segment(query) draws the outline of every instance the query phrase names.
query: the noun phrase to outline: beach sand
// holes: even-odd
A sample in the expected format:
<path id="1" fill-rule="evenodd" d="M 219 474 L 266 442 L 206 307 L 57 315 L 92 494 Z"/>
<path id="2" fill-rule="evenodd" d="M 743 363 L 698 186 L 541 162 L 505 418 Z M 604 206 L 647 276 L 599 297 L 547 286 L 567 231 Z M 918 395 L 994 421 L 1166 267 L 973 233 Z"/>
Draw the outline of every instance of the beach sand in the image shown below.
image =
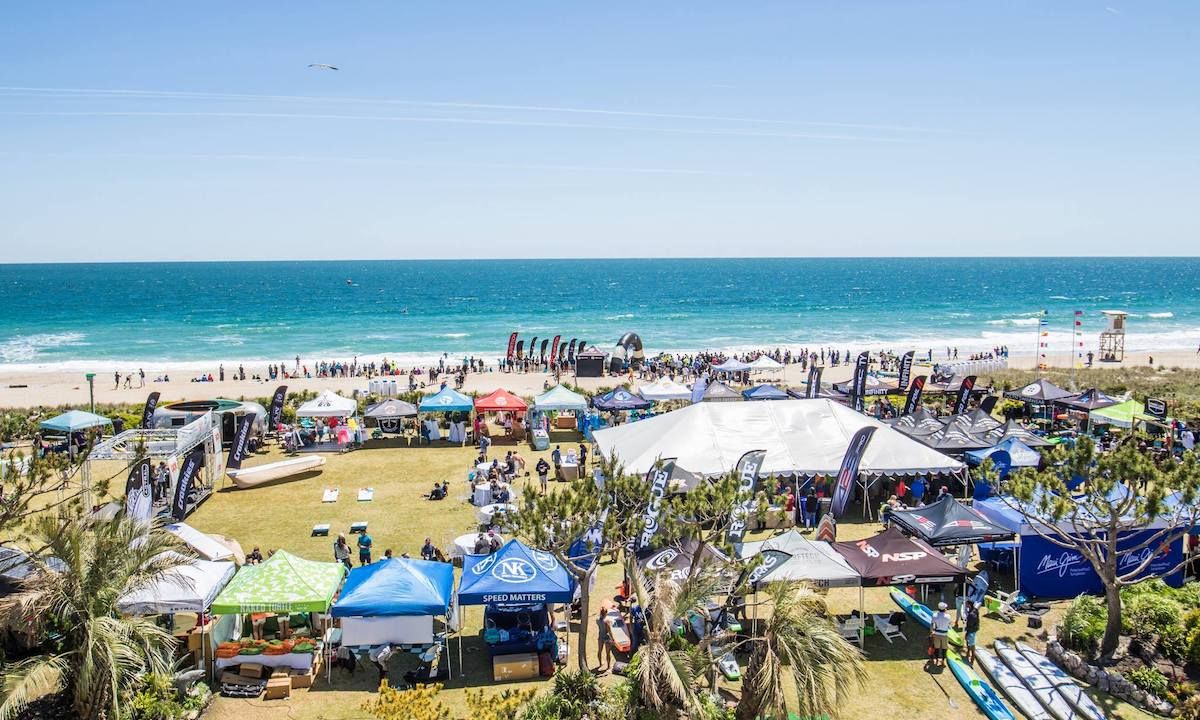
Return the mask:
<path id="1" fill-rule="evenodd" d="M 142 403 L 149 392 L 159 391 L 163 402 L 229 397 L 234 399 L 268 397 L 278 384 L 287 383 L 290 392 L 332 390 L 350 397 L 355 390 L 367 391 L 367 378 L 292 378 L 285 381 L 232 381 L 193 384 L 189 378 L 200 371 L 168 369 L 171 382 L 151 382 L 163 370 L 147 364 L 147 383 L 138 388 L 136 375 L 131 389 L 113 388 L 112 366 L 105 372 L 98 362 L 94 393 L 96 403 Z M 0 407 L 11 408 L 70 405 L 87 408 L 89 401 L 88 384 L 82 372 L 47 369 L 0 370 Z M 486 393 L 501 387 L 521 396 L 530 397 L 540 394 L 554 379 L 547 373 L 511 373 L 490 372 L 468 374 L 463 391 Z M 1153 353 L 1154 366 L 1200 368 L 1200 354 L 1183 351 Z M 762 375 L 756 382 L 772 382 L 802 388 L 807 375 L 799 365 L 788 365 L 784 371 Z M 563 381 L 591 391 L 627 383 L 628 377 L 576 378 L 565 374 Z M 844 364 L 837 367 L 827 367 L 822 378 L 825 383 L 844 381 L 850 377 L 853 366 Z M 1131 353 L 1122 364 L 1097 364 L 1097 367 L 1131 367 L 1149 365 L 1148 353 Z M 1032 354 L 1010 356 L 1009 367 L 1015 369 L 1032 369 L 1035 361 Z M 913 375 L 929 373 L 929 367 L 917 360 Z M 247 365 L 247 374 L 264 371 L 263 367 Z M 1054 367 L 1069 367 L 1069 357 L 1055 363 Z M 223 363 L 226 368 L 237 367 L 237 360 Z M 218 363 L 213 362 L 211 371 L 216 378 Z M 406 383 L 406 376 L 397 376 L 400 383 Z M 433 393 L 436 386 L 425 390 Z"/>

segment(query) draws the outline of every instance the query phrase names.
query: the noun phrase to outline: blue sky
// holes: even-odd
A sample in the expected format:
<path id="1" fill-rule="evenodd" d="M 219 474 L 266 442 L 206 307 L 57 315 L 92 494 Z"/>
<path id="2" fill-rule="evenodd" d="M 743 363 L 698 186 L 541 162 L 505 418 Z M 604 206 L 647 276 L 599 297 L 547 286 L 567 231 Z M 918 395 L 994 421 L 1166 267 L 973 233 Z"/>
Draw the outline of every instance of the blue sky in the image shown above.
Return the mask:
<path id="1" fill-rule="evenodd" d="M 1198 238 L 1200 182 L 1200 52 L 1195 43 L 1200 4 L 1192 2 L 553 2 L 76 2 L 5 3 L 0 18 L 0 261 L 328 258 L 919 255 L 1190 255 Z M 311 62 L 337 65 L 337 72 L 307 68 Z"/>

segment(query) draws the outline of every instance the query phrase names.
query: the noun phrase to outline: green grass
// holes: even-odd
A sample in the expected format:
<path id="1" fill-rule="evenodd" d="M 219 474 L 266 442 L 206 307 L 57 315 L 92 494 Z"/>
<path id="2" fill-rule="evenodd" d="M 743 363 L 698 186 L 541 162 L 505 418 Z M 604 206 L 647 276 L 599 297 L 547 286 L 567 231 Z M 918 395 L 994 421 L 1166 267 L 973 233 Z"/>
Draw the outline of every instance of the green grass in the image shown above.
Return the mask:
<path id="1" fill-rule="evenodd" d="M 249 490 L 221 488 L 188 520 L 199 529 L 237 539 L 248 552 L 255 544 L 265 551 L 276 547 L 316 560 L 332 560 L 332 543 L 338 531 L 345 532 L 352 521 L 368 520 L 378 554 L 390 546 L 397 555 L 406 551 L 415 556 L 427 535 L 442 549 L 454 537 L 475 529 L 474 508 L 466 502 L 465 472 L 474 455 L 473 448 L 408 446 L 392 442 L 329 458 L 322 472 L 297 480 Z M 841 717 L 848 720 L 876 720 L 882 717 L 917 717 L 927 720 L 951 720 L 981 716 L 948 670 L 932 676 L 924 670 L 925 637 L 919 625 L 906 624 L 909 641 L 890 645 L 878 636 L 866 639 L 870 683 L 845 709 Z M 311 690 L 295 690 L 290 700 L 276 701 L 217 699 L 206 717 L 222 720 L 254 720 L 274 718 L 297 720 L 364 718 L 360 705 L 375 688 L 376 673 L 370 669 L 351 676 L 335 670 L 331 684 L 321 677 Z M 467 676 L 459 676 L 457 640 L 451 643 L 455 676 L 441 696 L 457 717 L 467 714 L 463 688 L 504 687 L 493 684 L 487 653 L 480 637 L 481 608 L 466 609 L 463 655 Z M 980 634 L 981 646 L 1001 637 L 1041 644 L 1020 622 L 1011 624 L 985 617 Z M 831 590 L 829 597 L 834 612 L 847 613 L 859 605 L 858 589 Z M 865 594 L 866 612 L 885 613 L 894 610 L 886 589 L 869 589 Z M 840 524 L 841 540 L 868 537 L 879 530 L 879 524 L 849 521 Z M 596 583 L 596 594 L 611 592 L 620 582 L 620 566 L 602 565 Z M 1127 706 L 1097 697 L 1115 719 L 1130 720 L 1150 717 Z M 450 480 L 451 498 L 433 504 L 421 498 L 435 481 Z M 396 679 L 417 663 L 412 655 L 394 657 L 391 672 Z M 331 538 L 310 538 L 311 526 L 319 522 L 332 523 Z M 328 487 L 341 488 L 341 497 L 336 504 L 321 504 L 322 490 Z M 355 501 L 358 487 L 375 487 L 375 500 L 369 504 Z M 518 449 L 531 469 L 539 454 L 522 445 Z M 1060 606 L 1046 620 L 1051 628 L 1063 612 Z M 544 680 L 510 685 L 541 687 L 549 685 Z M 595 663 L 594 625 L 590 622 L 592 658 Z M 266 454 L 252 462 L 268 462 L 278 457 Z M 575 663 L 573 637 L 570 664 Z M 493 446 L 502 455 L 506 448 Z"/>

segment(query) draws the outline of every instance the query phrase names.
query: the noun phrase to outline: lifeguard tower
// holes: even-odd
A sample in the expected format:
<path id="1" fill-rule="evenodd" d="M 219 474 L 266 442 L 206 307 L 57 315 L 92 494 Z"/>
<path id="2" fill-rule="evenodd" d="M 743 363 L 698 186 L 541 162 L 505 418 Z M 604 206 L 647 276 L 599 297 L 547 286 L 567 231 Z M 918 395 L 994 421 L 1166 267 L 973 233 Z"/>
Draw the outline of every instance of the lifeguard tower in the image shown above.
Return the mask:
<path id="1" fill-rule="evenodd" d="M 1105 317 L 1107 322 L 1106 328 L 1100 333 L 1098 358 L 1100 362 L 1107 362 L 1118 363 L 1123 361 L 1125 353 L 1125 341 L 1127 312 L 1118 310 L 1103 310 L 1102 313 Z"/>

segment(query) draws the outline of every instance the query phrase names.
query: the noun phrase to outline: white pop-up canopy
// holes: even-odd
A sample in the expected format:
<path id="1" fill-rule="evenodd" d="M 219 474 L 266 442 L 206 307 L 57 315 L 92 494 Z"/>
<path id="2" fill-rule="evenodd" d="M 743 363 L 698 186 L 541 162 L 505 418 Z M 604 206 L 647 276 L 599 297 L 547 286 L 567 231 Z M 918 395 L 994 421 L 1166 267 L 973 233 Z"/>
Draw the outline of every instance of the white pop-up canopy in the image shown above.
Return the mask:
<path id="1" fill-rule="evenodd" d="M 692 391 L 684 385 L 675 382 L 669 378 L 665 377 L 638 388 L 638 393 L 643 399 L 655 402 L 665 401 L 682 400 L 686 401 L 691 399 Z"/>
<path id="2" fill-rule="evenodd" d="M 546 392 L 534 398 L 533 406 L 538 411 L 587 411 L 587 401 L 585 397 L 569 390 L 561 385 L 556 385 Z"/>
<path id="3" fill-rule="evenodd" d="M 718 365 L 713 366 L 712 369 L 719 372 L 740 372 L 748 370 L 751 366 L 734 358 L 731 358 Z"/>
<path id="4" fill-rule="evenodd" d="M 156 580 L 129 593 L 118 600 L 117 605 L 118 611 L 126 615 L 150 615 L 183 612 L 205 612 L 217 595 L 233 577 L 236 571 L 235 563 L 226 561 L 213 562 L 202 560 L 194 560 L 169 570 Z"/>
<path id="5" fill-rule="evenodd" d="M 330 390 L 325 390 L 315 398 L 300 405 L 296 412 L 297 417 L 349 417 L 355 415 L 357 410 L 357 405 L 356 401 L 341 396 Z"/>
<path id="6" fill-rule="evenodd" d="M 739 557 L 750 558 L 767 550 L 777 550 L 790 554 L 790 558 L 772 570 L 763 578 L 762 582 L 802 581 L 821 588 L 856 587 L 861 586 L 861 576 L 826 542 L 809 540 L 794 528 L 783 535 L 763 541 L 743 543 L 738 549 Z"/>
<path id="7" fill-rule="evenodd" d="M 753 371 L 776 371 L 782 369 L 785 365 L 765 355 L 761 355 L 749 364 L 749 369 Z"/>
<path id="8" fill-rule="evenodd" d="M 617 458 L 627 472 L 646 474 L 659 458 L 675 458 L 678 464 L 699 475 L 711 477 L 730 472 L 742 455 L 751 450 L 766 450 L 763 474 L 836 475 L 853 434 L 865 426 L 877 428 L 860 463 L 859 472 L 869 475 L 939 474 L 959 472 L 964 464 L 907 437 L 881 423 L 826 398 L 735 403 L 703 403 L 633 423 L 597 430 L 592 435 L 602 457 Z"/>
<path id="9" fill-rule="evenodd" d="M 233 559 L 235 554 L 226 546 L 212 537 L 196 529 L 185 523 L 171 523 L 163 528 L 177 537 L 184 543 L 194 550 L 199 557 L 205 560 L 214 561 Z"/>

